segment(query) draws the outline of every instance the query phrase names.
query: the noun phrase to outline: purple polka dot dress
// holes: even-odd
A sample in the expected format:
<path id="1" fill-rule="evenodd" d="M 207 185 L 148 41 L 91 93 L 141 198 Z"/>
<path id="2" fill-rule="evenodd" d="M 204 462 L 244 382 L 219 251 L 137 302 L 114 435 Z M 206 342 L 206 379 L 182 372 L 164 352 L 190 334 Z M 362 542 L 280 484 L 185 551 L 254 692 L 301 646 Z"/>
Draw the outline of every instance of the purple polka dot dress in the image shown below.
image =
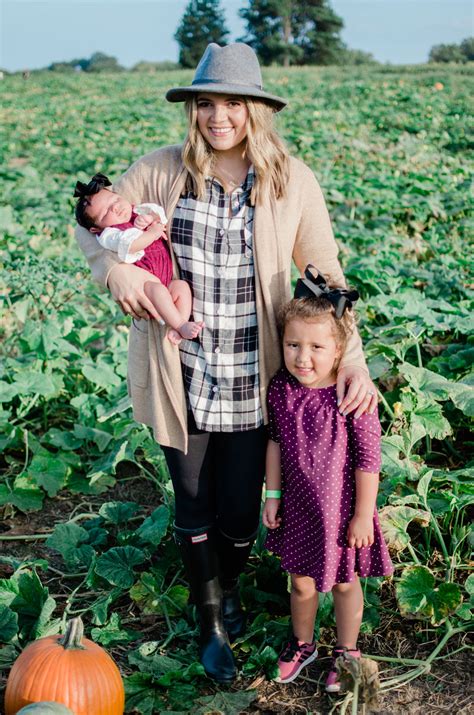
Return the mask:
<path id="1" fill-rule="evenodd" d="M 375 473 L 380 471 L 380 424 L 376 413 L 354 420 L 352 415 L 342 416 L 338 411 L 335 385 L 323 388 L 309 388 L 302 385 L 284 367 L 275 375 L 270 384 L 268 395 L 270 438 L 280 444 L 282 475 L 281 525 L 267 534 L 266 548 L 280 556 L 282 568 L 291 573 L 313 577 L 318 591 L 329 592 L 335 584 L 353 581 L 355 572 L 362 576 L 380 576 L 392 574 L 393 570 L 387 547 L 384 541 L 376 511 L 374 511 L 374 544 L 363 548 L 348 548 L 346 536 L 348 525 L 355 509 L 355 468 Z"/>

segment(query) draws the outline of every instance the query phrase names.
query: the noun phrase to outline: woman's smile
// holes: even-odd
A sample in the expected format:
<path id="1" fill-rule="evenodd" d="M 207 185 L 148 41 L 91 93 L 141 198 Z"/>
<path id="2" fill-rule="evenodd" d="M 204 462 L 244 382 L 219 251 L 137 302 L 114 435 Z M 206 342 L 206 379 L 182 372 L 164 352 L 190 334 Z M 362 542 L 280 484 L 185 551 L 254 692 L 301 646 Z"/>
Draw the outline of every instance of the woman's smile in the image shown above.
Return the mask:
<path id="1" fill-rule="evenodd" d="M 202 135 L 212 148 L 218 151 L 227 151 L 236 147 L 245 140 L 247 133 L 248 109 L 244 100 L 238 97 L 216 94 L 199 94 L 197 100 L 197 124 Z"/>

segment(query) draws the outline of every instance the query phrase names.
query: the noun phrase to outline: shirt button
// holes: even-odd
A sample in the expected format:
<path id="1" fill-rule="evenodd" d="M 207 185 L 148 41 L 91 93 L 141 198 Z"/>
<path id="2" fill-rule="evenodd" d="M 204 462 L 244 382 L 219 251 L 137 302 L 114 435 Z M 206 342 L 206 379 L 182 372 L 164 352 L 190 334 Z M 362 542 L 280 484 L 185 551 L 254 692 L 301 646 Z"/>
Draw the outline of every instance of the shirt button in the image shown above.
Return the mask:
<path id="1" fill-rule="evenodd" d="M 219 389 L 217 386 L 214 386 L 212 389 L 213 392 L 216 393 L 220 390 Z"/>
<path id="2" fill-rule="evenodd" d="M 225 230 L 221 228 L 219 231 L 219 236 L 222 236 L 220 237 L 224 236 L 225 232 Z"/>
<path id="3" fill-rule="evenodd" d="M 214 351 L 217 354 L 221 352 L 221 351 L 220 347 L 216 347 Z"/>
<path id="4" fill-rule="evenodd" d="M 247 257 L 251 257 L 252 255 L 252 251 L 250 249 L 246 249 L 245 252 L 245 256 Z"/>

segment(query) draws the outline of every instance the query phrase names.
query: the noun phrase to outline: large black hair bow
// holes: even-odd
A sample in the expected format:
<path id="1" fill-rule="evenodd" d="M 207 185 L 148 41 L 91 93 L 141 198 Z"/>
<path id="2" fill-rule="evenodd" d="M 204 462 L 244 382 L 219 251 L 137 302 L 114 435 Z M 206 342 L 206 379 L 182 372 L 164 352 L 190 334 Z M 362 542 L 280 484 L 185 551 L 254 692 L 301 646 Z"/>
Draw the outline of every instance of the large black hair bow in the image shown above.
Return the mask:
<path id="1" fill-rule="evenodd" d="M 74 198 L 78 197 L 82 198 L 87 196 L 94 195 L 104 188 L 113 184 L 106 176 L 101 173 L 98 173 L 92 177 L 91 181 L 87 184 L 77 181 L 74 193 Z"/>
<path id="2" fill-rule="evenodd" d="M 305 278 L 298 279 L 295 287 L 294 298 L 319 297 L 323 297 L 330 301 L 335 309 L 336 316 L 339 320 L 347 309 L 351 309 L 353 305 L 358 299 L 360 294 L 355 290 L 349 290 L 342 288 L 330 288 L 322 275 L 313 265 L 309 264 L 304 271 Z M 315 275 L 310 269 L 312 269 L 317 273 Z"/>

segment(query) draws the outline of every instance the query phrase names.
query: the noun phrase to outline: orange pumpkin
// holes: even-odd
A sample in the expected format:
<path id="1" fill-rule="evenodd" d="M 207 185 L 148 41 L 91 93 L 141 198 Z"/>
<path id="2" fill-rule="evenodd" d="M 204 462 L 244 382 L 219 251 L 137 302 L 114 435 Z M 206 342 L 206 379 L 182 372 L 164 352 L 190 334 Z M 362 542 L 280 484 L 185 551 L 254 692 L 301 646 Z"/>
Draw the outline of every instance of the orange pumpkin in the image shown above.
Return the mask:
<path id="1" fill-rule="evenodd" d="M 23 706 L 40 701 L 54 701 L 64 704 L 77 715 L 123 715 L 125 698 L 123 684 L 120 673 L 114 661 L 100 646 L 83 637 L 83 624 L 79 617 L 68 622 L 65 636 L 51 636 L 40 639 L 28 645 L 16 661 L 9 675 L 5 696 L 6 715 L 15 715 Z"/>

